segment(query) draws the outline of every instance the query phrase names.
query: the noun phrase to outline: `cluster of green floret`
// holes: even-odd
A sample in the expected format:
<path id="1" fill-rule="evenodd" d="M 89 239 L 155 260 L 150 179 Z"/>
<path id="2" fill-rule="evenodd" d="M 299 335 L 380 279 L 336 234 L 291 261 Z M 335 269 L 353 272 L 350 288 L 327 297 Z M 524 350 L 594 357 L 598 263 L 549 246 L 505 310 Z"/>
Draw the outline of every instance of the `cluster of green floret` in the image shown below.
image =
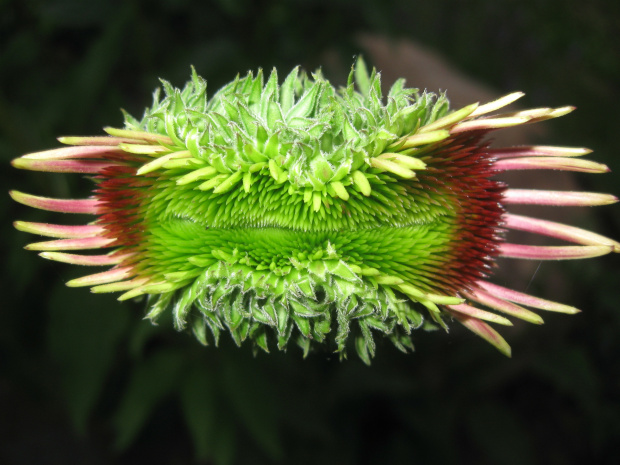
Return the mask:
<path id="1" fill-rule="evenodd" d="M 318 72 L 311 77 L 295 68 L 279 86 L 275 68 L 265 83 L 262 70 L 234 80 L 208 99 L 206 82 L 194 72 L 190 81 L 182 91 L 163 81 L 166 97 L 160 100 L 158 91 L 153 105 L 139 122 L 127 114 L 126 127 L 169 136 L 173 140 L 175 149 L 187 150 L 194 159 L 204 162 L 207 166 L 191 171 L 179 184 L 201 180 L 200 189 L 224 193 L 240 186 L 247 192 L 256 178 L 267 172 L 277 184 L 286 184 L 290 191 L 303 191 L 305 202 L 313 202 L 315 212 L 321 208 L 317 192 L 348 200 L 351 187 L 365 195 L 369 194 L 374 173 L 385 171 L 380 167 L 369 171 L 368 160 L 384 153 L 400 136 L 414 133 L 416 129 L 443 116 L 448 110 L 448 100 L 428 93 L 414 99 L 415 89 L 404 88 L 404 80 L 397 81 L 392 87 L 384 104 L 378 73 L 368 75 L 361 61 L 350 76 L 346 88 L 338 90 Z M 424 169 L 424 163 L 410 156 L 408 161 L 401 160 L 403 177 L 409 177 L 411 170 Z M 183 163 L 176 162 L 166 166 L 176 167 Z"/>
<path id="2" fill-rule="evenodd" d="M 173 142 L 150 146 L 125 144 L 123 150 L 154 158 L 141 166 L 137 174 L 153 181 L 141 207 L 146 233 L 141 248 L 141 275 L 153 277 L 155 284 L 127 293 L 127 298 L 140 293 L 153 294 L 151 318 L 172 306 L 178 328 L 191 324 L 198 339 L 207 344 L 207 327 L 217 340 L 221 331 L 227 328 L 238 344 L 249 338 L 259 347 L 268 351 L 270 335 L 275 335 L 278 347 L 283 350 L 291 338 L 307 353 L 312 341 L 323 342 L 328 333 L 334 334 L 334 349 L 344 355 L 351 331 L 358 354 L 367 362 L 375 351 L 371 329 L 385 333 L 400 349 L 412 348 L 408 333 L 423 322 L 412 302 L 421 303 L 438 318 L 437 303 L 459 303 L 461 299 L 436 295 L 432 278 L 454 229 L 453 215 L 444 198 L 415 184 L 405 185 L 427 166 L 418 156 L 428 145 L 446 138 L 448 131 L 429 131 L 407 140 L 415 131 L 447 114 L 447 99 L 405 88 L 402 80 L 396 82 L 385 99 L 381 94 L 379 74 L 368 74 L 362 62 L 357 62 L 346 87 L 337 90 L 318 72 L 311 77 L 295 68 L 280 85 L 274 69 L 265 83 L 262 71 L 238 78 L 207 99 L 206 82 L 195 73 L 182 91 L 164 82 L 165 98 L 155 94 L 155 102 L 140 122 L 126 114 L 126 128 L 166 136 Z"/>

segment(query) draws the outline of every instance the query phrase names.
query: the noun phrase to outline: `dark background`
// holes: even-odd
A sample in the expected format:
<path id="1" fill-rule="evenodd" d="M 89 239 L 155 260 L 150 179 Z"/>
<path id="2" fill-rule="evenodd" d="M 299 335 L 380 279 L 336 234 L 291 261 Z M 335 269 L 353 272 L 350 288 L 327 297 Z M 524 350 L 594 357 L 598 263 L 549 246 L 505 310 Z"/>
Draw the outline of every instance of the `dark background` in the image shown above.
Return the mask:
<path id="1" fill-rule="evenodd" d="M 253 356 L 249 347 L 237 348 L 225 337 L 219 348 L 199 346 L 190 335 L 176 333 L 164 322 L 157 328 L 142 320 L 144 305 L 138 302 L 118 303 L 113 296 L 94 296 L 84 289 L 67 289 L 63 283 L 86 272 L 75 267 L 47 262 L 21 247 L 37 238 L 12 230 L 12 220 L 60 222 L 58 215 L 20 207 L 5 195 L 0 203 L 1 256 L 0 367 L 0 464 L 170 464 L 373 463 L 538 464 L 620 464 L 620 325 L 618 256 L 585 261 L 541 264 L 527 291 L 584 309 L 578 316 L 546 315 L 542 328 L 519 324 L 503 332 L 513 347 L 513 359 L 507 359 L 463 329 L 454 327 L 450 334 L 415 333 L 416 353 L 405 355 L 382 343 L 371 367 L 364 366 L 353 354 L 345 363 L 327 353 L 312 353 L 305 361 L 297 350 Z M 474 79 L 501 92 L 527 91 L 526 106 L 577 105 L 579 112 L 545 124 L 548 144 L 587 146 L 595 150 L 592 158 L 609 165 L 615 174 L 575 177 L 581 189 L 620 194 L 618 144 L 620 121 L 620 3 L 616 1 L 551 0 L 542 2 L 503 1 L 323 0 L 268 1 L 230 0 L 195 2 L 187 0 L 5 0 L 0 2 L 0 177 L 3 190 L 14 189 L 45 196 L 74 197 L 85 195 L 90 184 L 79 177 L 16 171 L 8 162 L 23 153 L 55 147 L 57 135 L 100 134 L 103 125 L 122 126 L 121 107 L 140 116 L 161 76 L 182 87 L 192 63 L 208 81 L 211 92 L 247 69 L 279 67 L 281 76 L 298 63 L 311 70 L 324 63 L 325 74 L 337 82 L 361 48 L 356 38 L 362 32 L 415 41 L 440 55 Z M 595 208 L 576 223 L 620 240 L 620 218 L 618 206 Z"/>

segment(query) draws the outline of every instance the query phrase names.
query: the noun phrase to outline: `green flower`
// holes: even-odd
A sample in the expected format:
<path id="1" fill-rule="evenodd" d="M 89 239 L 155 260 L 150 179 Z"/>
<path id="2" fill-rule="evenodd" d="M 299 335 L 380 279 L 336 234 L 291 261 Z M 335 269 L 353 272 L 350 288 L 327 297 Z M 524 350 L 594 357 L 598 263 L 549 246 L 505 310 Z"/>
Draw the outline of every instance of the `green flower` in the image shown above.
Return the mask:
<path id="1" fill-rule="evenodd" d="M 111 266 L 110 270 L 70 281 L 68 286 L 91 286 L 93 292 L 121 292 L 120 301 L 147 294 L 150 319 L 170 310 L 179 329 L 190 327 L 203 344 L 227 330 L 238 345 L 248 338 L 256 347 L 285 349 L 292 339 L 306 354 L 314 343 L 323 343 L 345 356 L 349 341 L 367 364 L 376 351 L 372 334 L 381 333 L 402 350 L 412 349 L 411 331 L 422 326 L 425 318 L 446 329 L 445 319 L 455 319 L 509 356 L 510 346 L 488 323 L 511 325 L 505 315 L 536 323 L 543 321 L 531 308 L 575 314 L 578 309 L 505 289 L 487 281 L 487 274 L 498 256 L 535 259 L 568 259 L 592 257 L 620 250 L 620 243 L 567 225 L 506 213 L 509 204 L 600 205 L 618 201 L 607 194 L 510 189 L 492 177 L 504 170 L 551 169 L 600 173 L 609 170 L 603 165 L 575 157 L 591 152 L 585 149 L 539 146 L 490 149 L 483 138 L 493 130 L 546 120 L 567 114 L 574 108 L 538 109 L 488 116 L 524 95 L 516 92 L 493 102 L 450 111 L 445 95 L 419 94 L 398 80 L 385 98 L 381 94 L 379 73 L 369 74 L 360 60 L 343 89 L 336 89 L 319 73 L 309 76 L 295 68 L 280 85 L 275 69 L 265 81 L 262 71 L 236 79 L 208 99 L 205 81 L 195 74 L 182 91 L 163 81 L 165 97 L 156 92 L 153 105 L 140 121 L 126 114 L 125 129 L 105 128 L 108 136 L 59 138 L 68 147 L 25 155 L 13 161 L 14 167 L 42 171 L 94 174 L 93 197 L 81 200 L 48 199 L 12 191 L 14 200 L 38 209 L 96 215 L 94 222 L 77 227 L 16 221 L 16 229 L 59 239 L 31 244 L 26 249 L 42 251 L 42 257 L 72 264 Z M 505 228 L 529 231 L 566 240 L 578 245 L 545 247 L 511 244 L 502 239 Z M 111 248 L 106 255 L 84 255 L 66 251 Z"/>

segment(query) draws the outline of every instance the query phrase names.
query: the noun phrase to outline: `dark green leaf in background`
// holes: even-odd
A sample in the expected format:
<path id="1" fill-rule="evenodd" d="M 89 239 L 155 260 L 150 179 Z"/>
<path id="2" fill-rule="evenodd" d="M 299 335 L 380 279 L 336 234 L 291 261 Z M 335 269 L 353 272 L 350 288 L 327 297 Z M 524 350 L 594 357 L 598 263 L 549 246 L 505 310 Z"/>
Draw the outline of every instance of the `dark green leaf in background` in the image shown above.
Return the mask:
<path id="1" fill-rule="evenodd" d="M 64 398 L 72 420 L 77 430 L 82 434 L 86 433 L 87 421 L 105 385 L 116 356 L 118 343 L 128 327 L 129 319 L 128 308 L 119 305 L 112 296 L 92 296 L 85 290 L 77 290 L 78 300 L 74 294 L 76 290 L 58 286 L 54 289 L 49 306 L 50 311 L 48 329 L 49 352 L 54 364 L 58 367 Z"/>

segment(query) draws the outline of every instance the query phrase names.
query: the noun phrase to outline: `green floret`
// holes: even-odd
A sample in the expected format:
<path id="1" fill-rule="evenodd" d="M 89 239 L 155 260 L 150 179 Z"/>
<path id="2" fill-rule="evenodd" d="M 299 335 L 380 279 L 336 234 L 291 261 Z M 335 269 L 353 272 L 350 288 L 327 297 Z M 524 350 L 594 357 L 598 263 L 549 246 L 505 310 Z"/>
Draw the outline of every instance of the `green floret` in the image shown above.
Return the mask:
<path id="1" fill-rule="evenodd" d="M 347 86 L 338 90 L 317 71 L 311 77 L 296 67 L 279 87 L 275 68 L 266 83 L 261 69 L 254 78 L 252 71 L 243 78 L 237 78 L 208 99 L 206 82 L 193 71 L 192 78 L 182 91 L 162 80 L 166 96 L 160 100 L 159 92 L 155 92 L 153 105 L 139 121 L 126 114 L 126 127 L 169 136 L 175 142 L 174 150 L 188 150 L 194 158 L 214 167 L 220 175 L 243 173 L 242 178 L 231 181 L 230 188 L 241 182 L 244 176 L 266 168 L 277 183 L 287 183 L 298 190 L 322 191 L 335 183 L 354 182 L 351 175 L 358 170 L 366 171 L 368 158 L 380 155 L 397 139 L 445 115 L 448 109 L 448 102 L 444 95 L 437 98 L 432 94 L 416 95 L 416 90 L 405 88 L 402 78 L 393 85 L 384 104 L 379 75 L 374 70 L 369 77 L 359 66 L 350 74 Z"/>

